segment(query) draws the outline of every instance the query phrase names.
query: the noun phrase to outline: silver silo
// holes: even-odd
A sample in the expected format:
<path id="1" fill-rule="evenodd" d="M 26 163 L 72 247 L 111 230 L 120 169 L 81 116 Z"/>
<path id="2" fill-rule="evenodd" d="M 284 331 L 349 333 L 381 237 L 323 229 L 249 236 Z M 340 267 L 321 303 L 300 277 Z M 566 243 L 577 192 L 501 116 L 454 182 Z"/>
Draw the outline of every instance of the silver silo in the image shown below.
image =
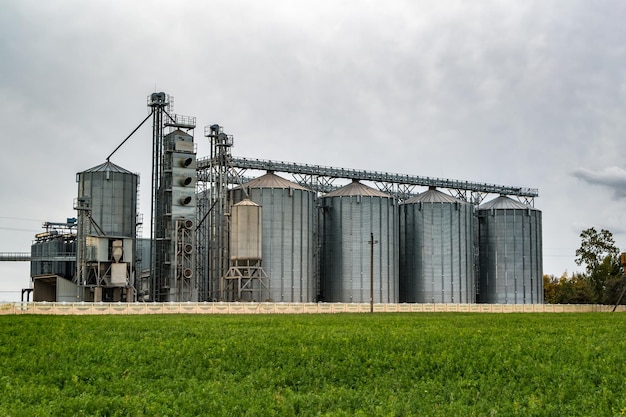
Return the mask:
<path id="1" fill-rule="evenodd" d="M 478 211 L 479 227 L 479 274 L 478 301 L 482 303 L 521 304 L 543 304 L 542 251 L 542 220 L 541 211 L 505 196 L 501 196 L 480 206 Z"/>
<path id="2" fill-rule="evenodd" d="M 77 295 L 79 299 L 87 301 L 133 301 L 134 297 L 136 223 L 137 213 L 137 195 L 138 175 L 107 161 L 102 164 L 77 174 L 78 194 L 75 207 L 78 212 L 77 229 L 77 273 L 74 281 L 85 291 Z"/>
<path id="3" fill-rule="evenodd" d="M 373 303 L 398 303 L 398 220 L 396 200 L 389 195 L 355 181 L 322 197 L 323 215 L 323 232 L 321 255 L 321 287 L 320 300 L 328 302 L 350 302 L 365 303 L 370 301 L 371 291 L 370 280 L 373 279 Z M 373 233 L 373 249 L 371 238 Z M 373 277 L 370 275 L 373 267 Z"/>
<path id="4" fill-rule="evenodd" d="M 316 223 L 315 192 L 270 172 L 269 173 L 243 184 L 250 200 L 262 206 L 262 243 L 263 269 L 268 275 L 270 301 L 278 302 L 315 302 L 316 292 L 314 255 L 316 238 Z M 243 188 L 237 187 L 231 191 L 231 201 L 236 203 L 246 198 Z"/>
<path id="5" fill-rule="evenodd" d="M 404 202 L 400 207 L 400 302 L 423 303 L 475 303 L 474 244 L 473 240 L 474 210 L 472 205 L 430 187 L 429 190 Z"/>
<path id="6" fill-rule="evenodd" d="M 80 211 L 80 207 L 88 208 L 92 222 L 88 220 L 85 216 L 79 217 L 79 231 L 87 230 L 89 234 L 104 234 L 114 236 L 135 237 L 136 231 L 137 195 L 138 175 L 107 161 L 102 164 L 77 174 L 79 215 L 85 214 L 85 210 Z M 87 224 L 81 224 L 81 220 L 87 220 Z"/>

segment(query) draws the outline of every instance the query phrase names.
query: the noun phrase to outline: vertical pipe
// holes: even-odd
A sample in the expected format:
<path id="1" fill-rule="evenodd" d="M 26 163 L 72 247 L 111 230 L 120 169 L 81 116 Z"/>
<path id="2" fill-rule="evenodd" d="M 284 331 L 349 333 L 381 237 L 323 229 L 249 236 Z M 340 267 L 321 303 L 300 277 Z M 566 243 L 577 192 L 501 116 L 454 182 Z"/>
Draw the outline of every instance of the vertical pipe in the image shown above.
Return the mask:
<path id="1" fill-rule="evenodd" d="M 373 279 L 374 269 L 373 265 L 374 257 L 374 236 L 372 231 L 370 234 L 370 291 L 370 313 L 373 313 L 374 309 L 374 292 Z"/>

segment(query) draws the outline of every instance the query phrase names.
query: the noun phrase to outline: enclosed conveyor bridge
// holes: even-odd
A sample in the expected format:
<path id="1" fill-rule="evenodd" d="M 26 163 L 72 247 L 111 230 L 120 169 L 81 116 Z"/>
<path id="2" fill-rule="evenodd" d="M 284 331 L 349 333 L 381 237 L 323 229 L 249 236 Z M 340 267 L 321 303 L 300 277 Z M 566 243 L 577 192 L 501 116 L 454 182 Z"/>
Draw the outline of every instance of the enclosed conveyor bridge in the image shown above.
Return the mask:
<path id="1" fill-rule="evenodd" d="M 58 253 L 54 255 L 46 255 L 32 256 L 30 252 L 0 252 L 0 261 L 8 261 L 25 262 L 36 261 L 67 262 L 76 261 L 76 253 Z"/>
<path id="2" fill-rule="evenodd" d="M 338 188 L 332 183 L 337 179 L 363 180 L 372 182 L 382 191 L 386 192 L 401 200 L 405 200 L 416 194 L 415 187 L 434 187 L 447 190 L 454 196 L 479 205 L 488 194 L 494 194 L 511 196 L 528 205 L 534 206 L 534 198 L 539 196 L 538 189 L 458 180 L 364 170 L 331 167 L 316 165 L 238 157 L 232 156 L 225 161 L 232 169 L 238 169 L 238 174 L 241 179 L 247 170 L 260 170 L 290 173 L 296 182 L 317 192 L 326 193 Z M 198 173 L 200 182 L 206 176 L 206 172 L 221 161 L 214 159 L 207 158 L 198 161 Z"/>

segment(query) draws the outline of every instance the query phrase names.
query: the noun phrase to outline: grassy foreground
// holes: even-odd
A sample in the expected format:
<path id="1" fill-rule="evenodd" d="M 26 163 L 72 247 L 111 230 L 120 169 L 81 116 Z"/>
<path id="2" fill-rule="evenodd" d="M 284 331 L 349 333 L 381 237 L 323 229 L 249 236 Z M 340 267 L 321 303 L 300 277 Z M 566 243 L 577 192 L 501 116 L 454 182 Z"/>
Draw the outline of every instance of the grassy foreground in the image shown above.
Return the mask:
<path id="1" fill-rule="evenodd" d="M 0 416 L 265 416 L 356 416 L 453 416 L 602 416 L 623 415 L 626 409 L 626 317 L 623 313 L 529 314 L 398 313 L 380 314 L 215 316 L 207 315 L 137 316 L 0 316 Z"/>

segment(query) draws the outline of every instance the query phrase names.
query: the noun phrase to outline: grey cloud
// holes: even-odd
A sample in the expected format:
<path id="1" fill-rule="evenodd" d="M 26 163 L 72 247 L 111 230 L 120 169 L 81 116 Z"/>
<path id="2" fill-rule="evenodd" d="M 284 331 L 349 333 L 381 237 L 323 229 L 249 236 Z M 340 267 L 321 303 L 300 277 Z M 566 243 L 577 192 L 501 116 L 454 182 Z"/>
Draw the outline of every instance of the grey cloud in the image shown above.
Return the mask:
<path id="1" fill-rule="evenodd" d="M 73 215 L 72 200 L 76 192 L 75 173 L 99 164 L 147 114 L 145 98 L 155 87 L 176 97 L 175 112 L 197 117 L 196 141 L 206 150 L 202 126 L 219 122 L 235 139 L 234 155 L 540 188 L 536 206 L 544 212 L 544 247 L 577 246 L 578 236 L 571 223 L 586 227 L 622 211 L 626 190 L 626 173 L 618 168 L 624 160 L 626 50 L 624 46 L 626 2 L 614 0 L 553 2 L 541 0 L 519 2 L 349 1 L 225 0 L 185 2 L 181 8 L 156 7 L 149 1 L 94 0 L 87 6 L 78 1 L 48 2 L 25 0 L 5 2 L 0 18 L 0 96 L 0 124 L 5 127 L 3 144 L 11 144 L 0 155 L 0 177 L 21 179 L 0 184 L 0 193 L 10 197 L 3 201 L 1 216 L 57 220 Z M 147 215 L 150 191 L 150 128 L 139 131 L 114 157 L 114 162 L 141 175 L 142 212 Z M 0 235 L 0 247 L 7 251 L 27 249 L 33 234 Z M 544 263 L 547 274 L 576 269 L 572 259 L 548 258 Z M 593 185 L 583 202 L 574 198 L 581 181 Z M 581 169 L 572 174 L 571 167 L 595 167 L 599 161 L 613 168 L 597 171 Z M 607 198 L 604 186 L 614 191 L 616 199 Z"/>
<path id="2" fill-rule="evenodd" d="M 626 170 L 615 166 L 607 167 L 599 171 L 593 171 L 588 169 L 582 168 L 573 171 L 572 175 L 577 178 L 591 185 L 598 185 L 609 188 L 613 191 L 616 198 L 626 198 Z"/>

